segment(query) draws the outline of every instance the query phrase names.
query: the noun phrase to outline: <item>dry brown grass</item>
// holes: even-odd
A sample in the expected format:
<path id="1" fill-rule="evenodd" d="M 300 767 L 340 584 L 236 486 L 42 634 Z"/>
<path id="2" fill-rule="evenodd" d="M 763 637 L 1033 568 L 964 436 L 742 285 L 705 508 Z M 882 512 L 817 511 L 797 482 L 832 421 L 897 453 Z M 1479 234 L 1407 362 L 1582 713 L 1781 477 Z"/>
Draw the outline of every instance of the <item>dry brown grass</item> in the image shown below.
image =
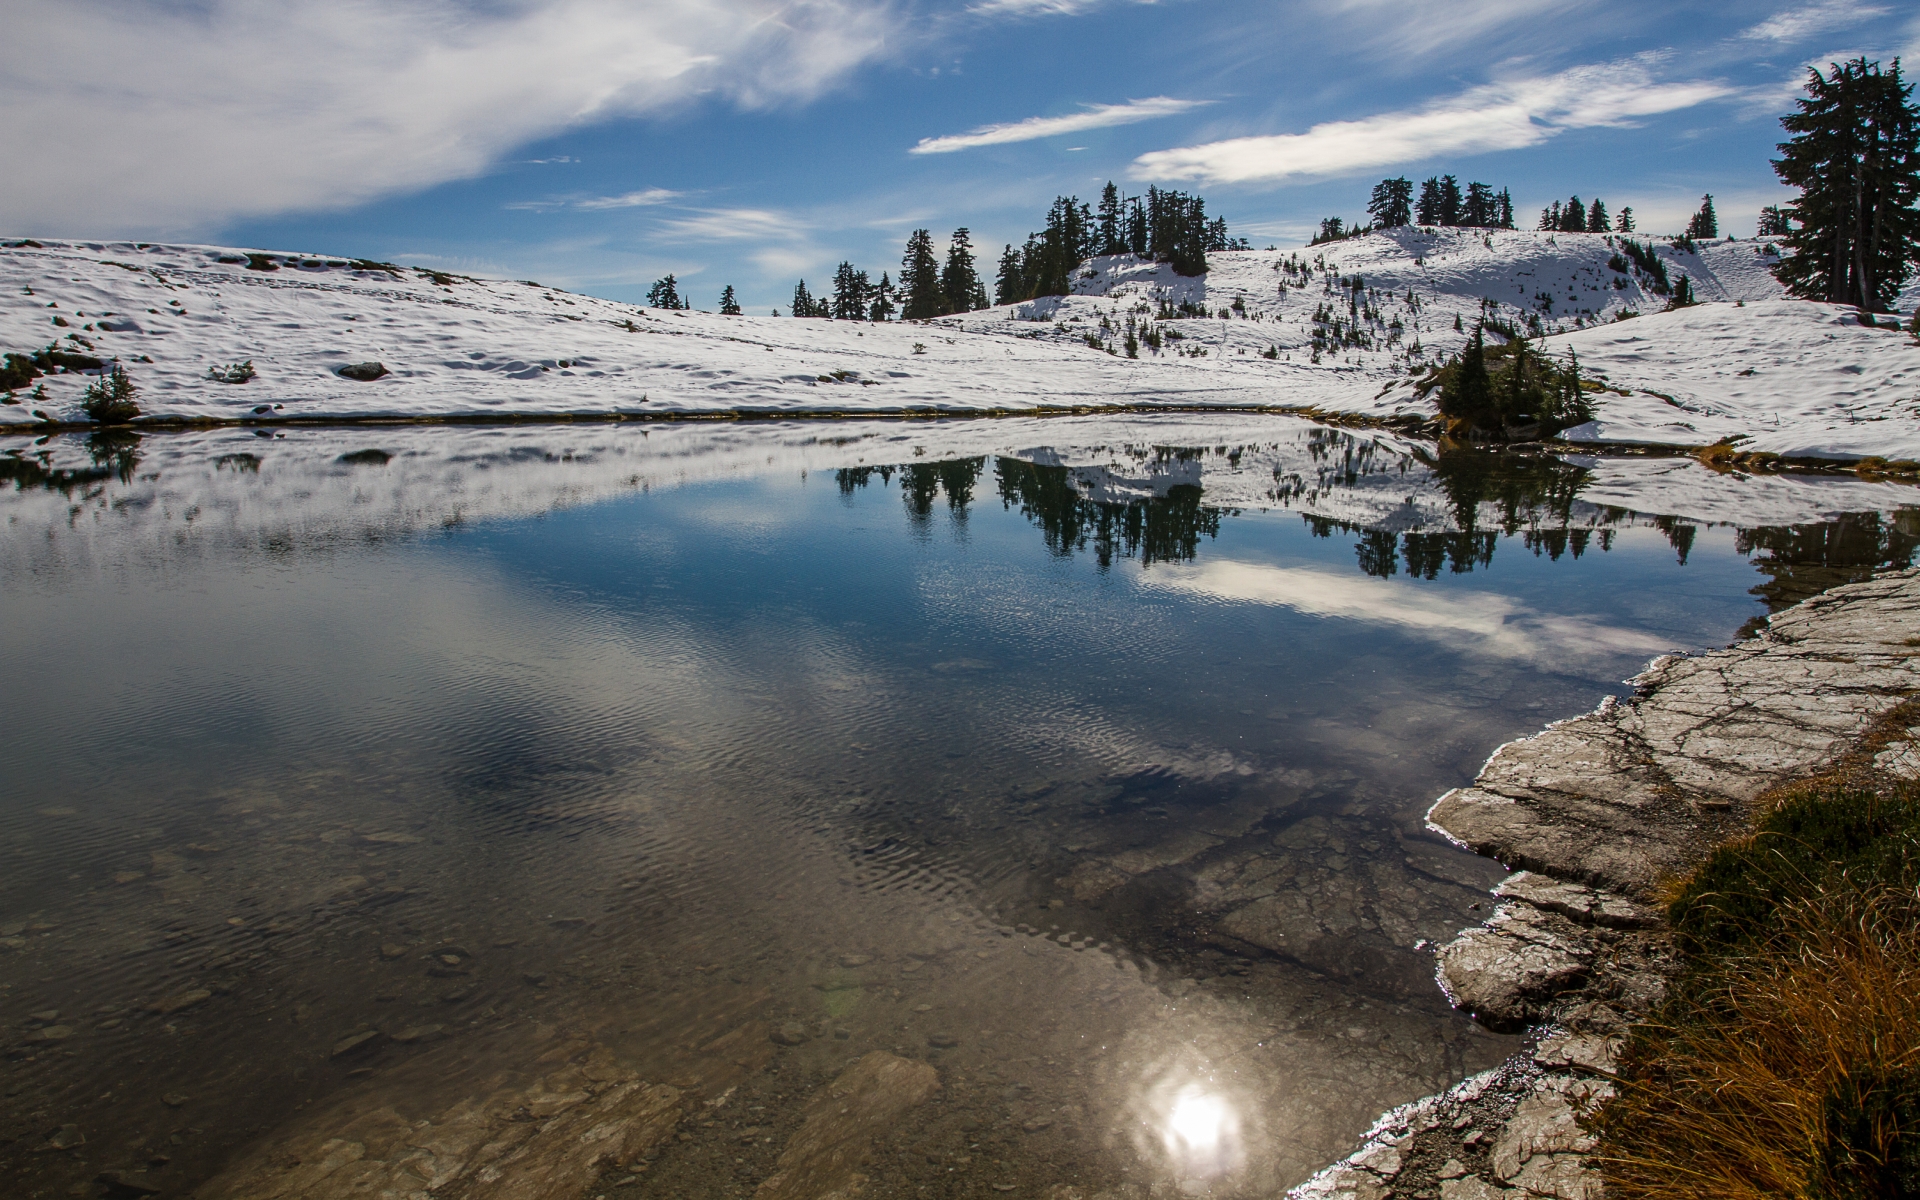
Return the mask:
<path id="1" fill-rule="evenodd" d="M 1901 1197 L 1920 1195 L 1920 926 L 1920 894 L 1887 888 L 1856 889 L 1843 887 L 1792 903 L 1780 910 L 1779 933 L 1757 948 L 1703 967 L 1638 1035 L 1616 1099 L 1605 1110 L 1599 1159 L 1610 1200 L 1743 1200 L 1762 1197 Z"/>

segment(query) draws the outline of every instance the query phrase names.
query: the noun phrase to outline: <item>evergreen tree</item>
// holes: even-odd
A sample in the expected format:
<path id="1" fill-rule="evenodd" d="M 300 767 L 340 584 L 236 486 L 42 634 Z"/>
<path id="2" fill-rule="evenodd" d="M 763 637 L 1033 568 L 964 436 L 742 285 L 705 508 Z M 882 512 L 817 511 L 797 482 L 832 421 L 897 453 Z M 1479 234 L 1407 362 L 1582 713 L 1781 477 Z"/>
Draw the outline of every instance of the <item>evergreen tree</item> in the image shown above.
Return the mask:
<path id="1" fill-rule="evenodd" d="M 1757 229 L 1758 236 L 1783 236 L 1791 231 L 1785 210 L 1778 206 L 1765 206 L 1760 213 Z"/>
<path id="2" fill-rule="evenodd" d="M 1373 189 L 1367 209 L 1377 226 L 1388 228 L 1406 226 L 1412 222 L 1412 182 L 1404 177 L 1381 180 Z"/>
<path id="3" fill-rule="evenodd" d="M 1478 227 L 1494 226 L 1498 224 L 1497 197 L 1488 185 L 1478 182 L 1470 182 L 1467 187 L 1461 219 L 1461 223 L 1467 226 Z"/>
<path id="4" fill-rule="evenodd" d="M 1462 224 L 1463 196 L 1456 177 L 1450 174 L 1446 174 L 1439 177 L 1439 224 L 1453 226 Z"/>
<path id="5" fill-rule="evenodd" d="M 1690 220 L 1686 230 L 1686 237 L 1691 238 L 1711 239 L 1718 236 L 1717 219 L 1712 200 L 1711 194 L 1705 194 L 1701 208 Z"/>
<path id="6" fill-rule="evenodd" d="M 737 300 L 733 286 L 729 284 L 724 287 L 719 302 L 719 311 L 721 315 L 741 315 L 742 310 Z"/>
<path id="7" fill-rule="evenodd" d="M 1629 233 L 1635 231 L 1633 212 L 1632 206 L 1624 206 L 1620 211 L 1616 220 L 1615 227 L 1615 232 Z"/>
<path id="8" fill-rule="evenodd" d="M 836 270 L 834 285 L 834 293 L 831 305 L 832 316 L 837 319 L 858 321 L 866 317 L 870 300 L 871 285 L 865 272 L 854 268 L 850 262 L 843 261 Z"/>
<path id="9" fill-rule="evenodd" d="M 1773 270 L 1792 295 L 1855 306 L 1865 312 L 1889 312 L 1908 277 L 1920 242 L 1920 116 L 1911 100 L 1913 88 L 1902 81 L 1898 59 L 1886 73 L 1862 56 L 1844 64 L 1831 64 L 1831 76 L 1810 69 L 1806 97 L 1795 102 L 1798 110 L 1781 121 L 1792 137 L 1779 145 L 1782 157 L 1773 163 L 1777 176 L 1802 193 L 1786 206 L 1788 216 L 1798 227 L 1778 236 L 1791 250 Z"/>
<path id="10" fill-rule="evenodd" d="M 986 307 L 986 296 L 978 278 L 970 241 L 970 231 L 963 227 L 956 230 L 951 237 L 947 261 L 940 280 L 945 313 L 960 313 Z"/>
<path id="11" fill-rule="evenodd" d="M 1603 202 L 1597 196 L 1589 207 L 1586 219 L 1586 231 L 1605 233 L 1610 227 L 1610 222 L 1607 210 Z"/>
<path id="12" fill-rule="evenodd" d="M 647 295 L 647 305 L 652 307 L 670 310 L 677 310 L 691 306 L 682 301 L 677 289 L 677 281 L 672 273 L 658 280 L 651 286 Z"/>
<path id="13" fill-rule="evenodd" d="M 999 305 L 1014 304 L 1030 298 L 1024 287 L 1025 273 L 1021 253 L 1009 243 L 1005 245 L 996 277 L 995 303 Z"/>
<path id="14" fill-rule="evenodd" d="M 1103 255 L 1113 255 L 1127 252 L 1121 199 L 1114 183 L 1109 181 L 1103 189 L 1098 210 L 1098 225 L 1099 253 Z"/>
<path id="15" fill-rule="evenodd" d="M 1421 225 L 1441 225 L 1441 185 L 1438 177 L 1431 177 L 1421 184 L 1420 195 L 1415 207 L 1417 222 Z"/>
<path id="16" fill-rule="evenodd" d="M 1561 228 L 1562 220 L 1561 207 L 1559 201 L 1554 201 L 1549 207 L 1542 210 L 1537 229 L 1541 231 L 1557 231 Z"/>
<path id="17" fill-rule="evenodd" d="M 1128 252 L 1137 255 L 1147 255 L 1149 242 L 1149 230 L 1142 198 L 1136 197 L 1129 201 L 1126 224 L 1126 238 Z"/>
<path id="18" fill-rule="evenodd" d="M 902 262 L 902 278 L 899 285 L 902 303 L 902 317 L 909 320 L 923 320 L 941 315 L 944 298 L 940 285 L 939 268 L 929 230 L 919 228 L 910 235 Z"/>
<path id="19" fill-rule="evenodd" d="M 1586 207 L 1576 193 L 1561 210 L 1560 232 L 1586 232 Z"/>
<path id="20" fill-rule="evenodd" d="M 791 311 L 793 317 L 813 317 L 815 308 L 814 301 L 803 279 L 797 283 L 793 296 Z"/>
<path id="21" fill-rule="evenodd" d="M 891 319 L 895 310 L 894 287 L 888 274 L 884 270 L 881 280 L 872 288 L 868 319 L 875 322 L 883 322 Z"/>
<path id="22" fill-rule="evenodd" d="M 1498 197 L 1498 215 L 1497 224 L 1499 228 L 1515 229 L 1512 199 L 1507 189 L 1503 187 Z"/>

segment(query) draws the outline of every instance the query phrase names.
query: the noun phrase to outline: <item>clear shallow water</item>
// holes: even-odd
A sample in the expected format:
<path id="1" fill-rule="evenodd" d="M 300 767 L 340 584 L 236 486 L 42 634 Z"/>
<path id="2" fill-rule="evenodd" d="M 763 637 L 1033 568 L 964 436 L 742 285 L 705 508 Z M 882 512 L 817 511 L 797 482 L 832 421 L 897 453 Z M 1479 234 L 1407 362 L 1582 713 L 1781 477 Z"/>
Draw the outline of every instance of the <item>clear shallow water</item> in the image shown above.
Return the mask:
<path id="1" fill-rule="evenodd" d="M 870 1174 L 885 1195 L 1041 1194 L 1049 1185 L 1250 1194 L 1290 1184 L 1346 1148 L 1377 1112 L 1497 1062 L 1514 1046 L 1449 1012 L 1422 947 L 1474 920 L 1501 871 L 1426 832 L 1421 814 L 1504 740 L 1589 707 L 1658 651 L 1721 645 L 1774 602 L 1912 554 L 1916 514 L 1841 484 L 1810 503 L 1684 464 L 1686 489 L 1559 464 L 1423 460 L 1407 446 L 1280 419 L 1221 427 L 1033 422 L 996 449 L 992 421 L 844 433 L 767 429 L 237 434 L 16 448 L 0 513 L 1 643 L 16 680 L 0 730 L 0 1018 L 8 1043 L 0 1149 L 17 1195 L 61 1195 L 111 1168 L 180 1195 L 262 1146 L 325 1131 L 356 1103 L 433 1121 L 567 1044 L 686 1090 L 697 1116 L 638 1173 L 640 1194 L 741 1196 L 766 1177 L 809 1096 L 851 1059 L 877 1048 L 935 1064 L 943 1092 L 883 1133 Z M 1710 511 L 1827 518 L 1741 527 L 1621 506 L 1634 486 Z M 1168 1137 L 1181 1096 L 1221 1117 L 1204 1142 Z M 203 1194 L 244 1194 L 229 1174 Z"/>

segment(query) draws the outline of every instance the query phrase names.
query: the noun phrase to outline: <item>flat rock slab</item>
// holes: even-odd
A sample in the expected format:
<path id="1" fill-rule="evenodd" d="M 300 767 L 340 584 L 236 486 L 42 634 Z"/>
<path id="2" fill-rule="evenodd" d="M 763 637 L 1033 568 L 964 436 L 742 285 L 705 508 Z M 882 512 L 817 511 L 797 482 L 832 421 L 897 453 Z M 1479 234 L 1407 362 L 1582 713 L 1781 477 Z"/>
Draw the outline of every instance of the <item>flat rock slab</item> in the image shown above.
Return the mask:
<path id="1" fill-rule="evenodd" d="M 871 1158 L 873 1142 L 908 1111 L 933 1095 L 940 1087 L 938 1072 L 927 1064 L 875 1050 L 857 1061 L 811 1102 L 801 1129 L 793 1135 L 778 1160 L 776 1173 L 764 1181 L 754 1193 L 759 1200 L 824 1200 L 855 1195 L 866 1181 L 860 1170 Z"/>
<path id="2" fill-rule="evenodd" d="M 1663 656 L 1633 681 L 1640 693 L 1499 748 L 1470 787 L 1448 792 L 1429 811 L 1429 824 L 1468 847 L 1514 867 L 1649 902 L 1664 880 L 1686 872 L 1715 844 L 1742 826 L 1743 808 L 1765 790 L 1810 772 L 1851 746 L 1873 720 L 1920 690 L 1920 647 L 1911 644 L 1920 628 L 1920 572 L 1908 571 L 1826 592 L 1774 617 L 1764 634 L 1727 649 L 1692 657 Z"/>

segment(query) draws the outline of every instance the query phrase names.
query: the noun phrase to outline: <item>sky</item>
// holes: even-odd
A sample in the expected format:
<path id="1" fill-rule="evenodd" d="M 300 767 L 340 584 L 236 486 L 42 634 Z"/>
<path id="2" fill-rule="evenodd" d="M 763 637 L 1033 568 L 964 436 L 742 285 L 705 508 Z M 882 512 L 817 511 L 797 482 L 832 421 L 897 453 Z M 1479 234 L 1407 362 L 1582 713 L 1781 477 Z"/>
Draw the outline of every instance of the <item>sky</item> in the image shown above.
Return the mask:
<path id="1" fill-rule="evenodd" d="M 797 279 L 822 292 L 840 261 L 895 274 L 910 231 L 968 228 L 987 273 L 1003 244 L 1025 240 L 1058 194 L 1095 201 L 1107 180 L 1136 195 L 1152 184 L 1194 191 L 1256 247 L 1302 242 L 1323 217 L 1360 218 L 1376 180 L 1447 173 L 1511 189 L 1524 226 L 1550 201 L 1576 195 L 1634 209 L 1643 231 L 1676 231 L 1710 191 L 1727 234 L 1751 235 L 1760 207 L 1789 198 L 1768 164 L 1808 67 L 1861 55 L 1886 61 L 1920 47 L 1920 15 L 1904 0 L 1318 0 L 329 0 L 10 0 L 0 82 L 0 235 L 188 241 L 371 258 L 538 282 L 632 302 L 670 271 L 697 307 L 711 309 L 729 284 L 751 311 L 785 310 Z"/>

